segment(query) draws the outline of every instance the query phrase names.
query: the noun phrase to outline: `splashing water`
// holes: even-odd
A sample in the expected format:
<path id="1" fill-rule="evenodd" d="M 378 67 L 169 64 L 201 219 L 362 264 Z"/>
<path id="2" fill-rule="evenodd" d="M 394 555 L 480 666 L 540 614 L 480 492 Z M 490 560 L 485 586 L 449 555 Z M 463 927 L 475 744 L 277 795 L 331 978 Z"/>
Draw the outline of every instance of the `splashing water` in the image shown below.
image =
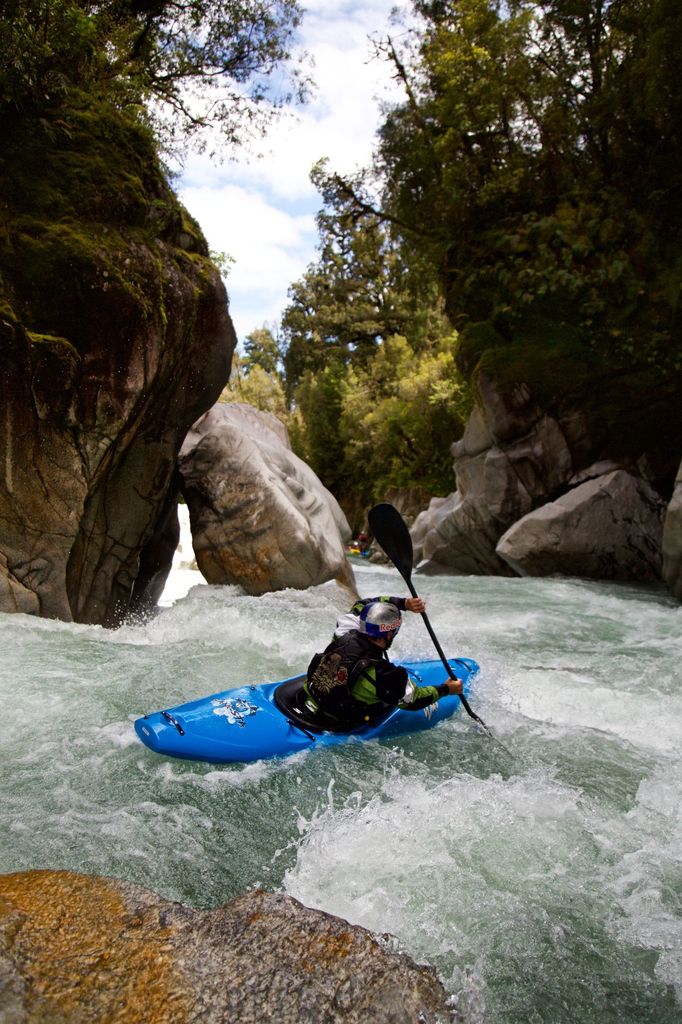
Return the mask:
<path id="1" fill-rule="evenodd" d="M 0 616 L 2 724 L 0 870 L 54 867 L 119 876 L 198 907 L 213 907 L 256 885 L 284 892 L 382 934 L 418 960 L 433 963 L 468 1024 L 680 1021 L 682 1002 L 682 825 L 680 808 L 682 704 L 679 682 L 681 610 L 662 591 L 561 580 L 414 577 L 445 652 L 474 657 L 483 667 L 470 701 L 510 752 L 484 736 L 462 714 L 423 734 L 378 743 L 354 744 L 243 766 L 217 766 L 163 759 L 140 746 L 131 727 L 136 716 L 223 689 L 295 675 L 326 642 L 345 598 L 335 585 L 249 597 L 234 587 L 193 586 L 199 574 L 178 568 L 171 577 L 163 611 L 151 621 L 113 631 L 22 616 Z M 433 658 L 431 643 L 419 616 L 407 616 L 393 654 Z M 403 591 L 394 570 L 362 565 L 356 573 L 362 594 Z"/>

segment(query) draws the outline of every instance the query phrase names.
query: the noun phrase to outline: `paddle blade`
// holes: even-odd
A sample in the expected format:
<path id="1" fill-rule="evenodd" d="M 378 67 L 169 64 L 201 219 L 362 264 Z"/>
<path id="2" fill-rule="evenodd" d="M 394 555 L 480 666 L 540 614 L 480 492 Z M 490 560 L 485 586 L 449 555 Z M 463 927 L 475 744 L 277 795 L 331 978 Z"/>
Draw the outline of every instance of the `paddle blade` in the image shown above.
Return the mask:
<path id="1" fill-rule="evenodd" d="M 413 548 L 409 531 L 402 517 L 396 508 L 388 503 L 379 503 L 368 512 L 368 522 L 371 531 L 380 546 L 398 570 L 406 582 L 410 582 L 413 564 Z"/>

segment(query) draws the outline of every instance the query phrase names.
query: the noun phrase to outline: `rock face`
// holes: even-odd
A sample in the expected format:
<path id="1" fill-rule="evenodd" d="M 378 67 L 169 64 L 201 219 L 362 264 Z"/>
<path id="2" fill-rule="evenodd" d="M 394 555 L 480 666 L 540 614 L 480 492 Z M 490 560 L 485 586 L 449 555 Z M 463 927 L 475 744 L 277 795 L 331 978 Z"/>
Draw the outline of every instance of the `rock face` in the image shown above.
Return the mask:
<path id="1" fill-rule="evenodd" d="M 241 585 L 248 593 L 257 594 L 289 587 L 302 589 L 335 578 L 354 592 L 356 588 L 344 546 L 350 538 L 350 530 L 341 509 L 310 468 L 291 451 L 286 429 L 275 417 L 242 404 L 217 404 L 195 423 L 182 446 L 179 463 L 183 492 L 191 517 L 193 544 L 199 569 L 209 583 Z"/>
<path id="2" fill-rule="evenodd" d="M 174 535 L 173 502 L 169 497 L 177 453 L 189 425 L 214 402 L 228 376 L 235 336 L 228 313 L 225 290 L 199 230 L 171 193 L 144 131 L 122 121 L 114 112 L 72 109 L 42 132 L 30 125 L 2 143 L 3 171 L 0 184 L 0 337 L 4 357 L 0 377 L 0 610 L 25 612 L 67 620 L 112 625 L 144 597 L 145 588 L 159 589 L 158 567 Z"/>
<path id="3" fill-rule="evenodd" d="M 514 575 L 513 571 L 495 553 L 495 545 L 500 528 L 484 503 L 478 504 L 475 492 L 465 499 L 458 490 L 447 498 L 433 499 L 427 510 L 418 516 L 412 529 L 414 560 L 420 573 L 428 574 L 451 573 L 463 575 Z"/>
<path id="4" fill-rule="evenodd" d="M 525 384 L 502 388 L 492 374 L 481 371 L 477 378 L 479 401 L 472 411 L 462 440 L 452 446 L 458 488 L 450 497 L 435 499 L 416 519 L 412 531 L 415 559 L 419 572 L 436 573 L 512 575 L 516 572 L 535 575 L 560 574 L 597 578 L 651 581 L 660 578 L 662 500 L 645 478 L 646 463 L 619 462 L 604 457 L 592 437 L 585 417 L 575 409 L 552 414 L 540 407 Z"/>
<path id="5" fill-rule="evenodd" d="M 482 372 L 477 379 L 481 404 L 474 407 L 462 439 L 452 446 L 458 489 L 444 504 L 442 499 L 419 517 L 414 524 L 415 560 L 422 572 L 452 572 L 462 574 L 513 575 L 512 571 L 496 552 L 497 541 L 507 528 L 538 505 L 554 496 L 575 470 L 567 426 L 539 409 L 525 385 L 516 385 L 509 394 L 501 394 L 493 378 Z"/>
<path id="6" fill-rule="evenodd" d="M 432 970 L 415 965 L 408 957 L 386 951 L 369 932 L 325 913 L 308 909 L 286 896 L 253 891 L 214 911 L 198 911 L 164 900 L 131 883 L 58 871 L 34 871 L 0 877 L 0 979 L 3 1021 L 13 1024 L 76 1024 L 87 1021 L 105 1024 L 260 1024 L 268 1019 L 283 1024 L 442 1024 L 452 1020 L 443 989 Z"/>
<path id="7" fill-rule="evenodd" d="M 665 517 L 662 541 L 663 566 L 662 571 L 663 578 L 671 591 L 678 600 L 682 601 L 682 462 L 677 474 L 674 492 Z"/>
<path id="8" fill-rule="evenodd" d="M 662 518 L 664 505 L 657 493 L 645 482 L 623 471 L 618 470 L 579 485 L 557 500 L 546 504 L 523 517 L 504 534 L 497 545 L 497 553 L 521 575 L 542 576 L 558 574 L 579 576 L 584 578 L 653 581 L 660 579 Z"/>

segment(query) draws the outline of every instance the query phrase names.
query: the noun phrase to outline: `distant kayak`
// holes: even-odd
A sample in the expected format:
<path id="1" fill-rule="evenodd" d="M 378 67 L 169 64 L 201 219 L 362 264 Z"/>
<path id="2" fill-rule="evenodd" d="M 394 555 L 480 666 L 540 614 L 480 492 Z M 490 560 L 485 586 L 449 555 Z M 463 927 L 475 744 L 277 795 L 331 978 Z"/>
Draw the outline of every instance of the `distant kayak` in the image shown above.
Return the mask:
<path id="1" fill-rule="evenodd" d="M 281 757 L 312 748 L 389 737 L 428 729 L 452 715 L 462 705 L 457 696 L 441 697 L 436 705 L 417 711 L 393 709 L 380 721 L 343 732 L 321 730 L 298 710 L 295 699 L 305 680 L 304 674 L 280 682 L 251 685 L 225 691 L 181 705 L 144 716 L 135 721 L 135 731 L 144 744 L 156 753 L 178 758 L 216 763 L 249 762 L 272 757 Z M 439 685 L 447 677 L 441 660 L 430 661 L 400 662 L 419 685 Z M 480 668 L 474 660 L 464 658 L 448 660 L 451 667 L 464 684 L 464 693 L 468 697 L 470 681 Z"/>

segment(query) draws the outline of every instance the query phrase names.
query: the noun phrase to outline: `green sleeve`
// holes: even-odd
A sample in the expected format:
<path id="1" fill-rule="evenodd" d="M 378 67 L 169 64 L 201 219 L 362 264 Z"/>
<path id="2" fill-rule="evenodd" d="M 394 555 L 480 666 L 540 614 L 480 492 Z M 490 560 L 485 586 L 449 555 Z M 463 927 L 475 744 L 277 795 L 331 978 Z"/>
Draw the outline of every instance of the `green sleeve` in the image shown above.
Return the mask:
<path id="1" fill-rule="evenodd" d="M 352 688 L 352 695 L 354 699 L 363 704 L 372 704 L 380 701 L 375 686 L 375 667 L 371 667 L 361 673 Z M 436 703 L 441 695 L 438 688 L 434 686 L 415 687 L 413 701 L 409 703 L 401 702 L 395 706 L 402 710 L 417 711 Z"/>
<path id="2" fill-rule="evenodd" d="M 397 706 L 402 710 L 417 711 L 429 706 L 438 701 L 440 695 L 437 687 L 433 686 L 424 686 L 415 688 L 413 701 L 409 703 L 401 703 Z"/>

